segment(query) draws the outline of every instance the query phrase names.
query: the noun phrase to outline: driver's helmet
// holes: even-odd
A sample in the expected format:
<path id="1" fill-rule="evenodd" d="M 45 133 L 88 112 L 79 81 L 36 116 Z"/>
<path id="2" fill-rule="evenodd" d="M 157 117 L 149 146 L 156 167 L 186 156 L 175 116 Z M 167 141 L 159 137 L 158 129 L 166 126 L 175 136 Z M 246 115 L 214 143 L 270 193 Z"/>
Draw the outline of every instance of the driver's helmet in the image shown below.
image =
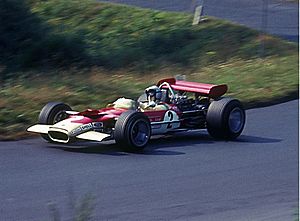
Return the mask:
<path id="1" fill-rule="evenodd" d="M 160 101 L 162 97 L 162 92 L 160 88 L 155 85 L 153 86 L 151 86 L 145 89 L 145 92 L 147 96 L 149 102 L 152 101 Z"/>

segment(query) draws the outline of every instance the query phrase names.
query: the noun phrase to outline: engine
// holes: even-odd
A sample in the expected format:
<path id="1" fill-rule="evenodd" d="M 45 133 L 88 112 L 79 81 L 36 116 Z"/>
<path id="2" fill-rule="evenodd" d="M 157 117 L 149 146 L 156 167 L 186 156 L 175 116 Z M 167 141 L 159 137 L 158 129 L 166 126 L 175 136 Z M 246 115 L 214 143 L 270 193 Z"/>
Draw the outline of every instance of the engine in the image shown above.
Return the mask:
<path id="1" fill-rule="evenodd" d="M 209 99 L 207 98 L 188 98 L 187 96 L 183 95 L 180 96 L 176 95 L 174 102 L 178 108 L 182 111 L 183 127 L 192 128 L 206 128 L 206 115 L 209 104 Z"/>

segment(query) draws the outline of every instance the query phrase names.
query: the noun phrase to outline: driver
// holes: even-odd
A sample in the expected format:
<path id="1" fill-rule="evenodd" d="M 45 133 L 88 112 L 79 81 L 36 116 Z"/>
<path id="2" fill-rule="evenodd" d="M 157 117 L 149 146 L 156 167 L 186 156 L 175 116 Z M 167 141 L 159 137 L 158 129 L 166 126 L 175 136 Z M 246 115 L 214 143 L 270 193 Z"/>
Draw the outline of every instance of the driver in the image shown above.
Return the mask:
<path id="1" fill-rule="evenodd" d="M 154 85 L 145 89 L 145 93 L 147 97 L 148 104 L 146 106 L 142 105 L 142 108 L 145 109 L 163 110 L 167 110 L 168 109 L 168 105 L 162 102 L 161 103 L 162 96 L 162 92 L 160 88 L 155 85 Z"/>
<path id="2" fill-rule="evenodd" d="M 151 86 L 145 89 L 145 93 L 146 93 L 149 105 L 152 103 L 156 103 L 160 102 L 160 101 L 162 97 L 162 92 L 160 88 L 154 85 L 155 86 Z"/>

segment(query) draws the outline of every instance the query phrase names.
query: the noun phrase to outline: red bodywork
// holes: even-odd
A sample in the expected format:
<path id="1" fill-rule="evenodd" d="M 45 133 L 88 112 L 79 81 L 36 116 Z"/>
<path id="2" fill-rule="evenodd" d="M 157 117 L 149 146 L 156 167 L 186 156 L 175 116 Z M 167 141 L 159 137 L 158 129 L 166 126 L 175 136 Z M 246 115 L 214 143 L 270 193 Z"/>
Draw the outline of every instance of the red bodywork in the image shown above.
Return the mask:
<path id="1" fill-rule="evenodd" d="M 115 119 L 116 118 L 122 114 L 123 112 L 127 111 L 127 109 L 117 108 L 110 107 L 108 108 L 103 108 L 98 110 L 92 109 L 88 109 L 76 115 L 72 115 L 70 116 L 71 118 L 74 116 L 74 121 L 71 122 L 75 123 L 80 123 L 85 124 L 93 122 L 104 122 Z M 83 116 L 83 118 L 79 119 L 78 120 L 76 116 Z"/>
<path id="2" fill-rule="evenodd" d="M 71 115 L 70 118 L 74 117 L 73 123 L 78 123 L 87 124 L 93 122 L 104 122 L 108 121 L 113 120 L 119 117 L 122 113 L 128 111 L 126 110 L 128 109 L 108 107 L 110 108 L 103 108 L 98 110 L 92 109 L 88 109 L 76 115 Z M 151 111 L 147 111 L 143 113 L 149 118 L 150 122 L 157 122 L 162 121 L 165 114 L 167 110 L 156 110 Z M 175 105 L 170 105 L 170 110 L 174 110 L 179 116 L 181 113 Z M 79 119 L 75 116 L 83 116 L 83 118 Z"/>
<path id="3" fill-rule="evenodd" d="M 162 83 L 167 82 L 171 86 L 173 90 L 191 92 L 193 92 L 199 95 L 215 99 L 225 94 L 228 88 L 227 85 L 218 85 L 208 84 L 193 82 L 181 81 L 174 78 L 164 79 L 159 81 L 157 85 L 161 85 Z M 127 109 L 119 108 L 110 107 L 104 108 L 98 110 L 92 109 L 88 109 L 75 116 L 85 116 L 81 119 L 75 119 L 71 122 L 85 124 L 93 122 L 103 122 L 112 121 L 119 117 L 123 112 L 127 111 Z M 162 121 L 165 114 L 167 110 L 154 110 L 152 111 L 145 111 L 144 114 L 149 117 L 150 122 L 157 122 Z M 170 108 L 169 110 L 173 110 L 180 116 L 182 112 L 173 104 L 169 104 Z M 167 89 L 168 89 L 167 84 L 161 87 Z M 70 117 L 72 118 L 72 114 Z"/>

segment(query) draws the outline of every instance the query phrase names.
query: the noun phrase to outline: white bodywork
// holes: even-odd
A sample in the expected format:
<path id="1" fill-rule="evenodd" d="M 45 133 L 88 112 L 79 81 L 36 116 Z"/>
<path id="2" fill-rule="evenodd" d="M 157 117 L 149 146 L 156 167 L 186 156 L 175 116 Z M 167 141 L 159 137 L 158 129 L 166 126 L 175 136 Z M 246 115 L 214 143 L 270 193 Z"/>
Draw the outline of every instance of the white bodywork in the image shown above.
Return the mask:
<path id="1" fill-rule="evenodd" d="M 28 132 L 39 133 L 44 134 L 48 134 L 49 128 L 52 126 L 50 125 L 45 125 L 38 124 L 34 125 L 28 128 L 27 130 Z"/>
<path id="2" fill-rule="evenodd" d="M 163 134 L 174 130 L 180 127 L 180 121 L 178 116 L 176 112 L 171 110 L 170 110 L 165 113 L 163 121 L 153 122 L 151 122 L 152 135 Z"/>
<path id="3" fill-rule="evenodd" d="M 110 136 L 109 134 L 93 131 L 88 131 L 77 134 L 73 136 L 70 132 L 77 128 L 78 128 L 84 124 L 80 123 L 77 123 L 71 122 L 75 120 L 80 120 L 81 116 L 77 116 L 75 117 L 69 118 L 59 122 L 53 125 L 47 125 L 37 124 L 32 126 L 27 129 L 27 131 L 37 133 L 44 134 L 48 134 L 48 135 L 50 139 L 56 142 L 67 143 L 73 138 L 88 140 L 95 141 L 99 141 L 99 142 L 109 138 Z M 57 132 L 65 134 L 68 138 L 63 140 L 61 139 L 57 139 L 51 136 L 51 132 Z"/>

